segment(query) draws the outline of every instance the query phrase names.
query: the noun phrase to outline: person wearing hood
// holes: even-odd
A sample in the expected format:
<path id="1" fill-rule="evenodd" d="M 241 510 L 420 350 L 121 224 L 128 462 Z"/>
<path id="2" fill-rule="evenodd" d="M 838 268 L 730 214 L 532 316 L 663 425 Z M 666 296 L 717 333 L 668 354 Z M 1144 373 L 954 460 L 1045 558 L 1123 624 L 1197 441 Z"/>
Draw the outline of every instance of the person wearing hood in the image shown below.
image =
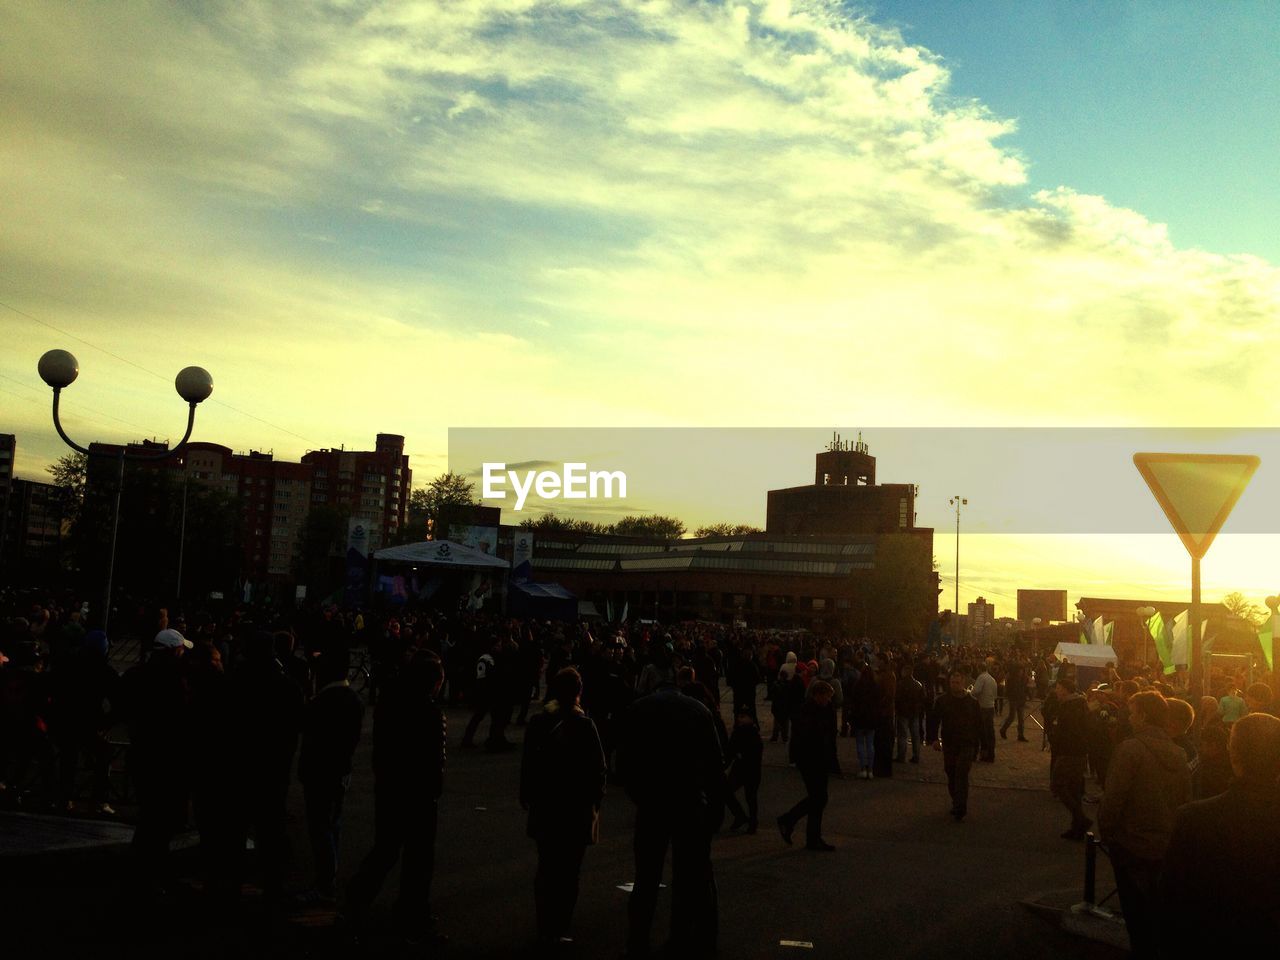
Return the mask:
<path id="1" fill-rule="evenodd" d="M 1098 814 L 1099 830 L 1109 851 L 1134 958 L 1155 957 L 1157 948 L 1155 907 L 1159 877 L 1171 837 L 1177 809 L 1191 799 L 1191 781 L 1185 753 L 1167 733 L 1169 707 L 1164 697 L 1155 691 L 1146 691 L 1133 695 L 1128 703 L 1134 735 L 1117 746 L 1108 769 L 1106 789 Z"/>
<path id="2" fill-rule="evenodd" d="M 598 841 L 599 812 L 605 789 L 606 771 L 604 752 L 596 726 L 581 708 L 582 678 L 574 668 L 563 668 L 552 679 L 548 686 L 549 698 L 541 712 L 528 721 L 524 742 L 520 779 L 520 804 L 528 814 L 527 833 L 537 844 L 538 862 L 534 885 L 538 945 L 542 950 L 551 951 L 566 938 L 578 896 L 580 873 L 586 847 Z"/>

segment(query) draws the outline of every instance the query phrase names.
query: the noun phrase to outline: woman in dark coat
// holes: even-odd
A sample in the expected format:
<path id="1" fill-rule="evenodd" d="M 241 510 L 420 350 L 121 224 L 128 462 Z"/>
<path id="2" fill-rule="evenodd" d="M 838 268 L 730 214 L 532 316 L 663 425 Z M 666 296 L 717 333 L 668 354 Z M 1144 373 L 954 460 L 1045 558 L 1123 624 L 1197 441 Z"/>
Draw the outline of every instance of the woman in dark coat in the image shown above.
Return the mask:
<path id="1" fill-rule="evenodd" d="M 604 754 L 595 724 L 581 709 L 582 680 L 575 668 L 563 668 L 549 682 L 549 697 L 541 712 L 529 720 L 525 736 L 521 771 L 520 802 L 528 814 L 528 835 L 537 842 L 538 866 L 534 884 L 538 942 L 543 949 L 553 949 L 567 934 L 578 895 L 580 871 L 586 847 L 597 841 L 598 813 L 605 789 L 606 769 Z"/>

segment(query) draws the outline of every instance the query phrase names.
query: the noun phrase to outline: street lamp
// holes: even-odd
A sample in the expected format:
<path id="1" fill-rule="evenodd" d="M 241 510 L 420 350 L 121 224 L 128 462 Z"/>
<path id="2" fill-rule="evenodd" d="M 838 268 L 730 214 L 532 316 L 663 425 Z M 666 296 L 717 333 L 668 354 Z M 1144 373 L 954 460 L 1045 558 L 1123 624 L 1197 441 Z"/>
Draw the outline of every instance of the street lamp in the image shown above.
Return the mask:
<path id="1" fill-rule="evenodd" d="M 175 390 L 189 405 L 188 422 L 182 439 L 175 447 L 156 454 L 127 453 L 127 445 L 121 444 L 118 456 L 118 474 L 102 623 L 102 628 L 105 632 L 109 622 L 120 505 L 126 458 L 138 461 L 161 460 L 178 454 L 185 446 L 192 432 L 197 405 L 209 397 L 213 388 L 213 381 L 209 372 L 197 366 L 190 366 L 181 370 L 175 379 Z M 77 379 L 79 372 L 78 360 L 68 351 L 57 349 L 44 353 L 38 363 L 38 371 L 42 379 L 53 391 L 52 415 L 55 428 L 61 439 L 73 449 L 87 456 L 91 456 L 91 451 L 71 440 L 62 427 L 59 416 L 60 393 Z"/>
<path id="2" fill-rule="evenodd" d="M 958 619 L 960 614 L 959 599 L 960 575 L 959 554 L 960 521 L 961 507 L 968 504 L 968 499 L 955 496 L 950 499 L 950 504 L 955 507 L 956 514 L 955 587 L 955 611 L 957 619 L 957 636 L 958 634 Z"/>
<path id="3" fill-rule="evenodd" d="M 1151 618 L 1157 611 L 1155 607 L 1148 605 L 1137 608 L 1135 612 L 1140 619 L 1142 627 L 1142 651 L 1141 655 L 1144 663 L 1144 667 L 1149 665 L 1146 649 L 1146 641 L 1150 633 L 1148 626 Z M 1154 645 L 1154 636 L 1152 639 Z"/>

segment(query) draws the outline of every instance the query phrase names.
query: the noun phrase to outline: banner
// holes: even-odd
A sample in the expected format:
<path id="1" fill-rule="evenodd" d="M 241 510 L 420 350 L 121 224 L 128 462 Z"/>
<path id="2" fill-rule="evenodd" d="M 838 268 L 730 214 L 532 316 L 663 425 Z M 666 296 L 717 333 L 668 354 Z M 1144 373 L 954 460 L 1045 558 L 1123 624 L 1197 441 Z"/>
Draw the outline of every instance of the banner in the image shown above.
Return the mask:
<path id="1" fill-rule="evenodd" d="M 450 524 L 447 538 L 454 542 L 480 551 L 490 556 L 497 557 L 498 535 L 498 527 L 492 527 L 458 524 Z"/>
<path id="2" fill-rule="evenodd" d="M 346 575 L 344 587 L 344 601 L 349 606 L 357 605 L 364 600 L 365 574 L 369 547 L 368 522 L 356 516 L 348 519 L 348 531 L 346 557 Z"/>
<path id="3" fill-rule="evenodd" d="M 532 563 L 534 543 L 534 534 L 530 531 L 518 529 L 513 534 L 512 569 L 511 579 L 515 582 L 523 582 L 532 579 Z"/>

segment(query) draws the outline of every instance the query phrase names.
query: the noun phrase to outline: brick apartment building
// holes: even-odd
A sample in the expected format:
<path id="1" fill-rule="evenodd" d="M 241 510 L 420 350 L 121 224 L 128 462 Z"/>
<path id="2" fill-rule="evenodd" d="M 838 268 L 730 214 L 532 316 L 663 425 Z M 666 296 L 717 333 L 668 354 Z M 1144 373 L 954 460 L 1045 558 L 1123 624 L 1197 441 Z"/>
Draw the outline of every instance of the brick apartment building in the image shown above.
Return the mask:
<path id="1" fill-rule="evenodd" d="M 242 521 L 242 578 L 256 583 L 291 581 L 300 551 L 306 516 L 314 506 L 347 507 L 351 516 L 366 523 L 371 551 L 393 539 L 406 522 L 411 475 L 402 435 L 378 434 L 374 451 L 322 450 L 307 452 L 300 462 L 276 460 L 270 452 L 235 453 L 228 447 L 208 442 L 191 442 L 175 457 L 136 461 L 144 467 L 167 474 L 176 483 L 184 479 L 219 490 L 239 502 Z M 85 496 L 114 489 L 119 445 L 92 444 Z M 168 448 L 165 444 L 145 441 L 127 446 L 129 450 L 149 457 Z"/>

